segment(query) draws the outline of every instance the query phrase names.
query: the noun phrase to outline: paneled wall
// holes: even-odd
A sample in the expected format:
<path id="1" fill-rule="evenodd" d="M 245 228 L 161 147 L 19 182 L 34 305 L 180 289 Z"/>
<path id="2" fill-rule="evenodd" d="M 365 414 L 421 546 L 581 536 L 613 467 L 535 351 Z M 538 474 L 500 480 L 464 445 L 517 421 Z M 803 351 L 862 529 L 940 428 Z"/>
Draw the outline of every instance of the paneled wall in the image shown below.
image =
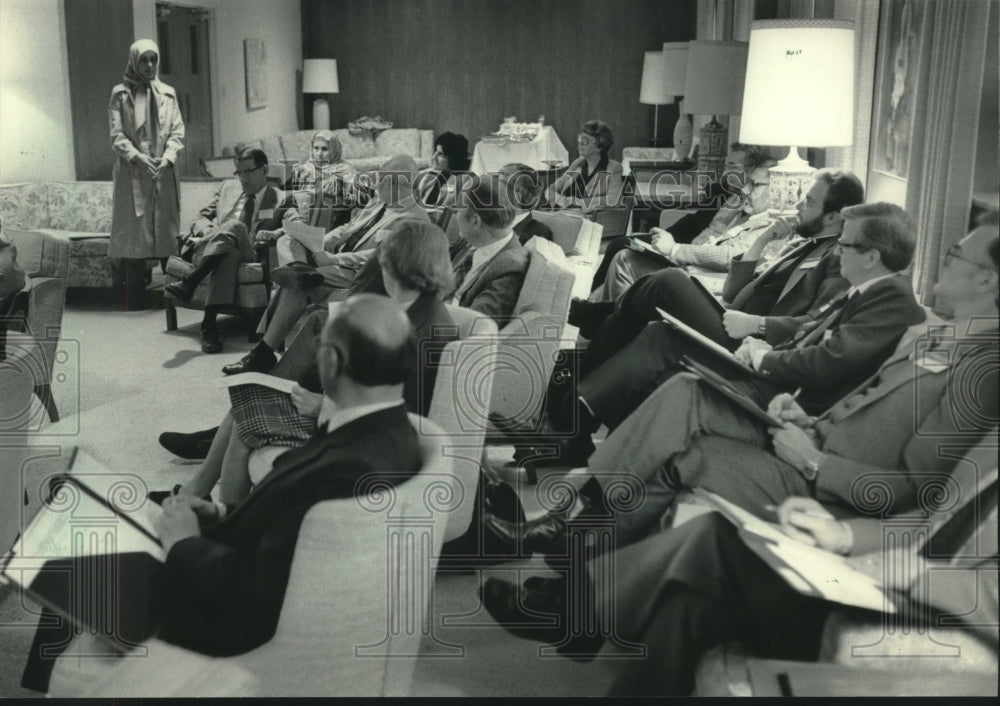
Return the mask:
<path id="1" fill-rule="evenodd" d="M 329 97 L 332 127 L 341 127 L 362 115 L 380 115 L 399 126 L 458 131 L 470 139 L 470 150 L 480 136 L 495 130 L 504 116 L 516 115 L 519 120 L 534 121 L 542 113 L 575 157 L 575 137 L 583 121 L 596 117 L 607 121 L 616 135 L 612 156 L 619 157 L 622 146 L 639 145 L 653 133 L 653 107 L 638 103 L 643 51 L 660 49 L 664 41 L 686 41 L 694 38 L 697 0 L 504 0 L 302 0 L 303 57 L 338 59 L 340 93 Z M 669 135 L 677 118 L 675 106 L 660 108 L 660 133 Z M 309 122 L 311 102 L 304 111 Z"/>

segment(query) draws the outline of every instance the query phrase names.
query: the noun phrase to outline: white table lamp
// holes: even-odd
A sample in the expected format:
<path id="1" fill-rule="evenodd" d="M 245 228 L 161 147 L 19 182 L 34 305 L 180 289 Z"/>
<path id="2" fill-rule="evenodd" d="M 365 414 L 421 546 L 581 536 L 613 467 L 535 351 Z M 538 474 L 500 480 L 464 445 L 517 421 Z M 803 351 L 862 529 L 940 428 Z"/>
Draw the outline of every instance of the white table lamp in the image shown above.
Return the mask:
<path id="1" fill-rule="evenodd" d="M 308 59 L 303 61 L 303 94 L 322 94 L 339 93 L 339 85 L 337 69 L 337 61 L 333 59 Z M 315 99 L 313 105 L 313 128 L 319 130 L 328 130 L 330 126 L 329 104 L 323 95 Z"/>
<path id="2" fill-rule="evenodd" d="M 811 179 L 814 170 L 798 153 L 798 146 L 815 147 L 849 146 L 853 140 L 854 98 L 854 25 L 849 20 L 757 20 L 751 26 L 741 118 L 740 141 L 747 144 L 790 145 L 788 156 L 771 169 L 771 206 L 782 209 L 794 207 Z"/>
<path id="3" fill-rule="evenodd" d="M 742 107 L 748 46 L 748 42 L 695 40 L 689 43 L 685 89 L 685 110 L 690 114 L 711 115 L 713 119 L 701 129 L 698 162 L 698 171 L 712 172 L 718 177 L 724 168 L 728 151 L 728 128 L 717 120 L 718 115 L 738 115 Z"/>
<path id="4" fill-rule="evenodd" d="M 667 68 L 663 51 L 646 51 L 644 57 L 640 94 L 640 103 L 654 106 L 654 130 L 653 139 L 654 147 L 658 142 L 658 106 L 673 102 L 674 96 L 666 92 L 666 74 Z"/>

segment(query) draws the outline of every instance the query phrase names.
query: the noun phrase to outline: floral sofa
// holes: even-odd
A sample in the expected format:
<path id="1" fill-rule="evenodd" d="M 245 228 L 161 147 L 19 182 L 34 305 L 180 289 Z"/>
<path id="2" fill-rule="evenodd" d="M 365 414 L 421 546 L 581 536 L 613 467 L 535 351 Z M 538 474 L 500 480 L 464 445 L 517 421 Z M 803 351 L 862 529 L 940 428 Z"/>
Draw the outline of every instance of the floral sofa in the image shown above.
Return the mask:
<path id="1" fill-rule="evenodd" d="M 50 181 L 0 185 L 0 223 L 4 231 L 19 231 L 26 235 L 37 232 L 68 244 L 69 255 L 67 287 L 108 287 L 116 285 L 120 280 L 117 264 L 108 257 L 113 192 L 111 182 Z M 180 180 L 181 228 L 191 223 L 198 210 L 209 203 L 220 182 L 213 180 Z"/>
<path id="2" fill-rule="evenodd" d="M 413 157 L 420 168 L 429 166 L 434 149 L 434 134 L 432 130 L 422 130 L 414 128 L 392 128 L 379 132 L 374 139 L 366 136 L 352 136 L 346 128 L 331 131 L 342 144 L 344 161 L 358 169 L 370 169 L 378 167 L 389 157 L 395 154 L 407 154 Z M 310 155 L 313 130 L 303 130 L 280 135 L 242 142 L 236 147 L 254 147 L 262 149 L 268 156 L 270 164 L 269 176 L 286 182 L 285 164 L 308 160 Z M 233 154 L 201 159 L 206 176 L 221 178 L 231 176 L 233 169 Z"/>

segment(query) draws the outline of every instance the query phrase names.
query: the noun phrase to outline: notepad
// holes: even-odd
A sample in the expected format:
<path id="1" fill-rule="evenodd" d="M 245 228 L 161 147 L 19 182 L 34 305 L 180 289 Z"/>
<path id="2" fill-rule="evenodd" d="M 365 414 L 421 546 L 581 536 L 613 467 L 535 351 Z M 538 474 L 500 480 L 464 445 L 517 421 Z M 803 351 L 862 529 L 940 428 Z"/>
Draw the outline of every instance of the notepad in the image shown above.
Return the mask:
<path id="1" fill-rule="evenodd" d="M 741 361 L 727 349 L 657 306 L 656 310 L 662 318 L 662 320 L 687 337 L 735 366 L 747 375 L 754 377 L 760 377 L 759 373 Z"/>

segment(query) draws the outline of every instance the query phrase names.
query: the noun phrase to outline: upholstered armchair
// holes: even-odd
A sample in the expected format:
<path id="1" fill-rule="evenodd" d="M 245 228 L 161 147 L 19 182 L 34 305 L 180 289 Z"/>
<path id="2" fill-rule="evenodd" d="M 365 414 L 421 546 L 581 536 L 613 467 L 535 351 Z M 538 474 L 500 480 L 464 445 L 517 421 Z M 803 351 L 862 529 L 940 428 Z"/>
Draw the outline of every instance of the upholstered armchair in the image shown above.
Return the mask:
<path id="1" fill-rule="evenodd" d="M 37 342 L 42 356 L 41 375 L 36 379 L 35 392 L 44 405 L 51 422 L 59 421 L 59 416 L 51 391 L 51 381 L 58 343 L 61 336 L 61 323 L 64 310 L 69 264 L 69 243 L 48 233 L 35 231 L 31 232 L 5 229 L 6 237 L 16 246 L 18 253 L 17 258 L 25 272 L 31 279 L 31 288 L 29 292 L 28 331 Z"/>
<path id="2" fill-rule="evenodd" d="M 88 633 L 78 637 L 55 666 L 50 684 L 50 696 L 111 697 L 215 696 L 407 696 L 422 638 L 433 632 L 431 590 L 440 549 L 450 519 L 448 501 L 456 492 L 452 461 L 441 452 L 451 442 L 441 429 L 411 415 L 411 422 L 424 430 L 420 440 L 424 463 L 421 473 L 391 490 L 375 484 L 366 495 L 317 503 L 306 515 L 300 529 L 276 633 L 265 645 L 229 659 L 205 656 L 154 639 L 144 644 L 145 657 L 134 651 L 135 658 L 99 657 L 109 649 Z M 67 656 L 84 654 L 93 647 L 89 657 Z"/>

